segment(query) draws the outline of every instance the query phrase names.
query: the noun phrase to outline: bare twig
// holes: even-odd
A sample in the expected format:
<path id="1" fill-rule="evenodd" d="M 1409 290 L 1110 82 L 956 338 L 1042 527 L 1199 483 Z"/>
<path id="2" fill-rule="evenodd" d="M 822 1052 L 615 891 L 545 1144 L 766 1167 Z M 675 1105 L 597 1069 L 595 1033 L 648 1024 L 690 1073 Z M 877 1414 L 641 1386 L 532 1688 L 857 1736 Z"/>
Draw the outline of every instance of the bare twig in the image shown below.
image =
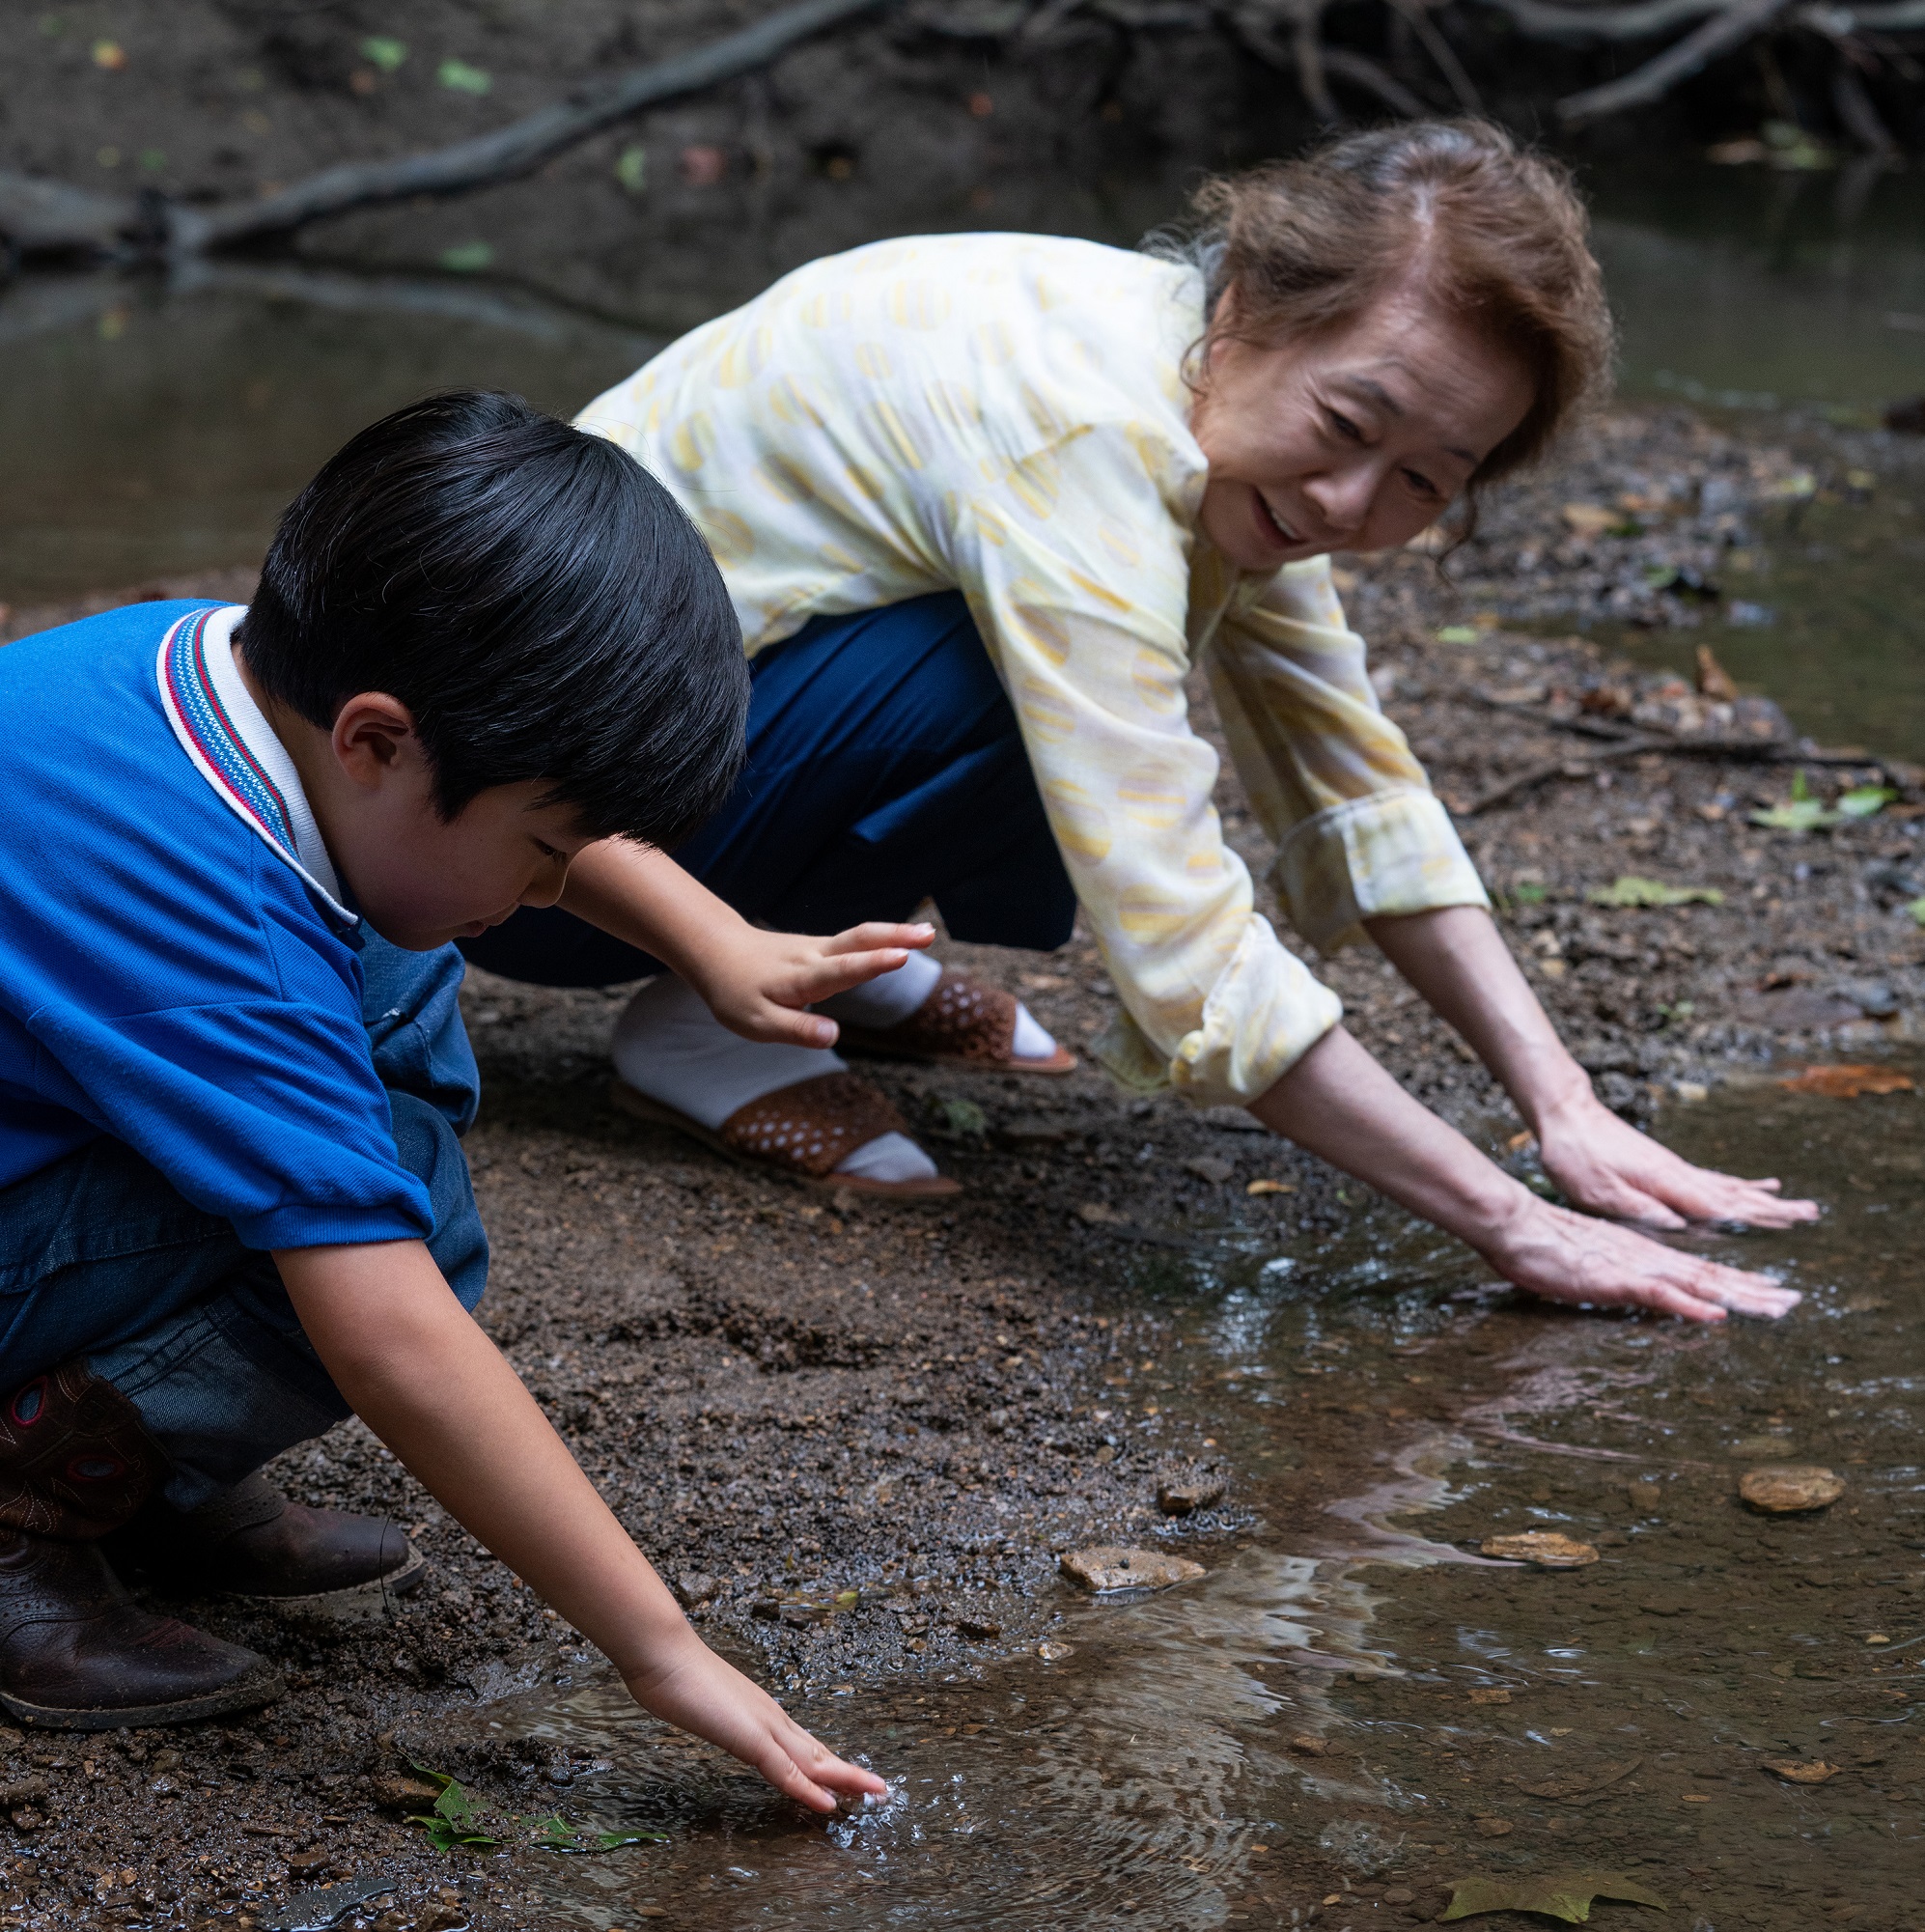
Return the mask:
<path id="1" fill-rule="evenodd" d="M 1900 146 L 1887 129 L 1852 59 L 1850 47 L 1841 42 L 1831 83 L 1833 104 L 1841 124 L 1868 154 L 1887 162 L 1898 158 Z"/>
<path id="2" fill-rule="evenodd" d="M 165 253 L 191 254 L 287 234 L 317 220 L 420 196 L 449 196 L 521 178 L 556 154 L 643 108 L 708 88 L 767 64 L 798 42 L 893 0 L 798 0 L 795 4 L 710 44 L 577 90 L 572 97 L 488 134 L 398 160 L 340 164 L 268 197 L 202 209 L 133 198 L 105 196 L 30 178 L 0 174 L 0 230 L 23 252 L 125 248 L 139 244 L 141 228 L 158 223 Z"/>
<path id="3" fill-rule="evenodd" d="M 1410 118 L 1421 118 L 1429 111 L 1422 101 L 1376 62 L 1348 50 L 1325 46 L 1322 51 L 1323 64 L 1330 76 L 1349 81 L 1374 94 L 1395 112 Z"/>
<path id="4" fill-rule="evenodd" d="M 1695 31 L 1628 75 L 1559 101 L 1557 113 L 1569 125 L 1657 100 L 1674 85 L 1701 70 L 1709 62 L 1751 37 L 1784 11 L 1791 0 L 1736 0 L 1723 11 L 1701 24 Z"/>
<path id="5" fill-rule="evenodd" d="M 1430 19 L 1424 0 L 1388 0 L 1390 4 L 1416 35 L 1439 70 L 1463 111 L 1468 114 L 1481 114 L 1483 110 L 1481 98 L 1454 50 Z"/>
<path id="6" fill-rule="evenodd" d="M 1721 12 L 1728 0 L 1637 0 L 1624 6 L 1579 6 L 1552 4 L 1550 0 L 1492 0 L 1528 33 L 1540 38 L 1620 40 L 1647 38 L 1697 18 Z"/>

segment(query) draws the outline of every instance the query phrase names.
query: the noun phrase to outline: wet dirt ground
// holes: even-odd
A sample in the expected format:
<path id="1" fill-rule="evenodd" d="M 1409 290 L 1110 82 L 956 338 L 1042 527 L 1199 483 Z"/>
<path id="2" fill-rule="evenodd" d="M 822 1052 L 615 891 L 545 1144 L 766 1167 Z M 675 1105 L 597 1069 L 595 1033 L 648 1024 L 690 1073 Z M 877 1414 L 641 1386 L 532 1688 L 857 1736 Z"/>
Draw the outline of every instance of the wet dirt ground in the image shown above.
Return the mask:
<path id="1" fill-rule="evenodd" d="M 935 1212 L 886 1212 L 754 1177 L 605 1106 L 607 1033 L 621 995 L 542 993 L 474 976 L 466 999 L 488 1098 L 469 1149 L 496 1253 L 486 1320 L 638 1539 L 696 1606 L 696 1618 L 831 1738 L 904 1781 L 902 1806 L 826 1835 L 761 1797 L 728 1762 L 618 1715 L 591 1656 L 354 1426 L 284 1460 L 278 1477 L 304 1498 L 393 1513 L 432 1560 L 425 1590 L 374 1627 L 294 1626 L 207 1604 L 193 1616 L 283 1661 L 291 1694 L 260 1717 L 194 1730 L 82 1740 L 0 1735 L 0 1924 L 270 1925 L 289 1895 L 351 1877 L 394 1880 L 361 1923 L 632 1928 L 646 1908 L 704 1927 L 810 1917 L 1019 1926 L 1059 1920 L 1210 1926 L 1240 1915 L 1435 1912 L 1446 1877 L 1593 1854 L 1717 1918 L 1769 1924 L 1763 1882 L 1870 1886 L 1863 1925 L 1906 1922 L 1870 1847 L 1905 1770 L 1850 1761 L 1827 1785 L 1779 1788 L 1747 1753 L 1834 1752 L 1828 1716 L 1901 1714 L 1861 1639 L 1900 1620 L 1905 1357 L 1904 1218 L 1912 1097 L 1818 1104 L 1731 1082 L 1767 1065 L 1905 1052 L 1925 983 L 1916 773 L 1889 757 L 1810 769 L 1820 794 L 1885 778 L 1901 795 L 1875 817 L 1811 834 L 1760 829 L 1747 813 L 1787 796 L 1790 767 L 1652 752 L 1569 776 L 1596 747 L 1575 724 L 1685 716 L 1690 695 L 1438 578 L 1428 557 L 1345 560 L 1385 700 L 1452 800 L 1533 981 L 1611 1104 L 1830 1201 L 1819 1232 L 1753 1245 L 1827 1289 L 1783 1328 L 1716 1334 L 1545 1313 L 1493 1292 L 1457 1251 L 1381 1218 L 1367 1193 L 1229 1115 L 1120 1098 L 1090 1069 L 1058 1083 L 882 1068 L 878 1076 L 969 1191 Z M 1367 950 L 1326 964 L 1359 1035 L 1415 1091 L 1515 1162 L 1518 1122 L 1450 1036 Z M 1640 416 L 1616 434 L 1615 463 L 1696 481 L 1649 529 L 1688 564 L 1702 512 L 1768 542 L 1790 455 L 1750 450 L 1679 416 Z M 402 1820 L 410 1758 L 459 1776 L 494 1815 L 669 1828 L 671 1844 L 574 1859 L 524 1847 L 443 1855 Z M 1744 1432 L 1843 1466 L 1854 1493 L 1818 1524 L 1757 1526 L 1726 1504 L 1738 1406 Z M 1105 1025 L 1114 997 L 1083 940 L 1053 956 L 951 952 L 1018 993 L 1073 1046 Z M 1552 570 L 1651 586 L 1623 537 L 1572 556 L 1563 507 L 1605 487 L 1595 447 L 1504 506 L 1506 543 L 1538 528 Z M 1207 1565 L 1207 1580 L 1136 1607 L 1091 1606 L 1057 1579 L 1056 1554 L 1099 1540 L 1174 1547 Z M 1436 1548 L 1560 1515 L 1604 1544 L 1597 1567 L 1559 1576 L 1435 1562 Z M 1628 874 L 1721 892 L 1722 902 L 1649 910 L 1595 906 L 1588 894 Z M 1180 1521 L 1158 1509 L 1159 1480 L 1222 1479 L 1224 1501 Z M 1593 1802 L 1521 1793 L 1638 1759 Z M 1468 813 L 1493 787 L 1551 763 L 1558 772 L 1513 801 Z M 1227 782 L 1225 826 L 1255 864 L 1263 843 Z M 1705 477 L 1751 478 L 1725 510 L 1703 512 Z"/>

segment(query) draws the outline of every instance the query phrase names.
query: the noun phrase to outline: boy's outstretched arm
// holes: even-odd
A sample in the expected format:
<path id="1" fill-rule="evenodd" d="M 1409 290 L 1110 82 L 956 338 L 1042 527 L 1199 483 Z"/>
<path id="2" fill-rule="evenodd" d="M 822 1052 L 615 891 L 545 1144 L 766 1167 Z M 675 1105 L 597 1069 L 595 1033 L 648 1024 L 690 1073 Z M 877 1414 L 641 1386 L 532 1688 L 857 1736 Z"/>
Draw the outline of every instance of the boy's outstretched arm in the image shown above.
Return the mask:
<path id="1" fill-rule="evenodd" d="M 926 947 L 934 935 L 930 926 L 873 922 L 825 938 L 767 932 L 751 925 L 663 853 L 627 840 L 609 839 L 585 848 L 571 863 L 559 903 L 565 910 L 662 961 L 698 993 L 722 1023 L 748 1039 L 823 1048 L 833 1045 L 839 1031 L 833 1020 L 804 1010 L 810 1005 L 901 966 L 910 950 Z"/>
<path id="2" fill-rule="evenodd" d="M 656 1574 L 603 1502 L 509 1363 L 457 1301 L 423 1244 L 403 1242 L 280 1250 L 273 1256 L 304 1330 L 341 1391 L 359 1415 L 453 1515 L 613 1662 L 637 1701 L 656 1716 L 723 1747 L 761 1773 L 772 1786 L 820 1811 L 833 1810 L 837 1794 L 883 1793 L 880 1778 L 838 1758 L 790 1719 L 775 1700 L 704 1645 Z"/>

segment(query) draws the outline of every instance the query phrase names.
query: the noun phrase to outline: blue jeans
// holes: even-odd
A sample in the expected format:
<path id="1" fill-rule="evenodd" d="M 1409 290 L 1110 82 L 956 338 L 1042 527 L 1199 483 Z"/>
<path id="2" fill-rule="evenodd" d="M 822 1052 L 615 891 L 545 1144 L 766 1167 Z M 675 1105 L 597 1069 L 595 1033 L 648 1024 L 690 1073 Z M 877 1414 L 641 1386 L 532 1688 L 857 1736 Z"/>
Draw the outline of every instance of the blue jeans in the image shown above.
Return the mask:
<path id="1" fill-rule="evenodd" d="M 327 1430 L 351 1413 L 302 1331 L 270 1255 L 242 1246 L 231 1223 L 189 1204 L 161 1173 L 122 1141 L 103 1136 L 0 1191 L 0 1386 L 8 1389 L 78 1356 L 131 1401 L 173 1466 L 161 1495 L 180 1509 L 209 1501 L 283 1450 Z M 459 1135 L 473 1114 L 472 1060 L 453 999 L 460 969 L 450 954 L 405 955 L 369 935 L 363 953 L 366 1007 L 376 1067 L 387 1084 L 398 1157 L 427 1188 L 435 1220 L 429 1249 L 463 1306 L 473 1310 L 487 1283 L 488 1247 Z"/>
<path id="2" fill-rule="evenodd" d="M 905 919 L 926 897 L 935 900 L 953 938 L 973 942 L 1048 950 L 1068 941 L 1077 900 L 1048 825 L 1016 718 L 961 594 L 949 591 L 853 615 L 818 618 L 755 659 L 745 774 L 721 811 L 675 854 L 679 862 L 742 915 L 784 930 L 829 934 L 867 919 Z M 557 909 L 526 910 L 460 948 L 473 963 L 515 979 L 557 986 L 615 985 L 660 971 L 659 963 Z"/>

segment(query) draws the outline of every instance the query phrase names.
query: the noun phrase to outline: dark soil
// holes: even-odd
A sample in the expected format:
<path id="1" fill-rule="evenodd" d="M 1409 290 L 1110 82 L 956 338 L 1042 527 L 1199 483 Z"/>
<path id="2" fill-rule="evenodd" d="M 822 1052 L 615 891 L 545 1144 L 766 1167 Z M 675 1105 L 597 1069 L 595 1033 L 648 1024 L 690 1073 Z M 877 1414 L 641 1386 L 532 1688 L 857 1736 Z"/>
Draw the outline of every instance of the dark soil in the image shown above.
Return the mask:
<path id="1" fill-rule="evenodd" d="M 1229 1111 L 1120 1097 L 1091 1069 L 1057 1082 L 881 1066 L 876 1075 L 969 1191 L 934 1211 L 879 1208 L 763 1179 L 607 1106 L 606 1035 L 624 993 L 543 993 L 473 973 L 465 999 L 488 1095 L 469 1149 L 496 1259 L 484 1319 L 642 1546 L 688 1599 L 700 1628 L 781 1691 L 902 1669 L 936 1672 L 1036 1641 L 1055 1610 L 1057 1553 L 1084 1542 L 1166 1540 L 1218 1550 L 1247 1530 L 1234 1470 L 1197 1426 L 1158 1413 L 1171 1327 L 1130 1285 L 1145 1254 L 1227 1238 L 1274 1246 L 1334 1232 L 1360 1207 L 1360 1190 Z M 270 1902 L 331 1876 L 392 1875 L 381 1926 L 526 1925 L 529 1851 L 453 1862 L 400 1820 L 408 1757 L 460 1775 L 493 1802 L 534 1816 L 568 1807 L 577 1767 L 487 1727 L 489 1703 L 591 1665 L 577 1638 L 443 1514 L 357 1423 L 285 1458 L 274 1473 L 303 1499 L 388 1513 L 407 1525 L 433 1566 L 427 1586 L 384 1625 L 290 1624 L 209 1603 L 190 1613 L 285 1664 L 290 1694 L 260 1716 L 206 1728 L 78 1739 L 0 1732 L 13 1843 L 0 1847 L 0 1911 L 20 1926 L 261 1924 Z M 1924 892 L 1917 772 L 1874 762 L 1810 770 L 1818 792 L 1886 780 L 1904 797 L 1877 817 L 1824 833 L 1760 830 L 1746 813 L 1787 796 L 1792 766 L 1656 750 L 1465 819 L 1465 830 L 1536 986 L 1608 1102 L 1632 1117 L 1774 1053 L 1869 1052 L 1907 1033 L 1925 992 L 1925 935 L 1901 908 Z M 1653 555 L 1697 569 L 1704 546 L 1766 541 L 1788 460 L 1672 414 L 1620 417 L 1556 472 L 1507 493 L 1451 591 L 1421 553 L 1346 562 L 1381 687 L 1448 800 L 1465 807 L 1511 774 L 1598 750 L 1576 726 L 1706 721 L 1689 690 L 1610 661 L 1580 640 L 1506 629 L 1506 601 L 1542 609 L 1556 583 L 1595 612 L 1624 584 L 1649 593 Z M 1325 965 L 1360 1036 L 1409 1088 L 1502 1155 L 1520 1124 L 1455 1039 L 1367 948 Z M 1046 959 L 947 946 L 942 951 L 1014 990 L 1073 1045 L 1102 1030 L 1114 996 L 1082 938 Z M 1562 511 L 1636 473 L 1645 534 L 1576 543 Z M 1586 898 L 1624 874 L 1720 891 L 1723 904 L 1619 910 Z M 1215 1470 L 1231 1483 L 1227 1502 L 1177 1523 L 1158 1513 L 1158 1478 Z M 1333 1428 L 1327 1464 L 1301 1471 L 1304 1523 L 1369 1448 Z M 1224 823 L 1255 866 L 1267 855 L 1240 797 L 1226 782 Z M 79 612 L 17 612 L 11 635 Z M 245 596 L 233 575 L 190 586 L 198 595 Z"/>

